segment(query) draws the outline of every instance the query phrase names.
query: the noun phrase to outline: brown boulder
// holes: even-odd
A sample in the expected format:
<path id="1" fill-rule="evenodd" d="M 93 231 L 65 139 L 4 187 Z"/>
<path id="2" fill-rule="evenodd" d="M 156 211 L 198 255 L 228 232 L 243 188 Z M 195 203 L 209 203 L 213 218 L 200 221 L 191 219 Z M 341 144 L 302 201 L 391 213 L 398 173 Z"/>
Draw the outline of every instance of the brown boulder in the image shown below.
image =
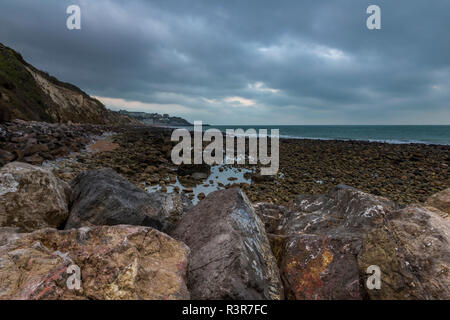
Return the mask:
<path id="1" fill-rule="evenodd" d="M 15 155 L 8 151 L 0 149 L 0 167 L 14 160 L 15 159 Z"/>
<path id="2" fill-rule="evenodd" d="M 438 214 L 420 206 L 413 206 L 401 209 L 394 203 L 384 198 L 374 196 L 340 184 L 326 195 L 298 196 L 289 205 L 286 212 L 280 207 L 271 207 L 258 205 L 258 211 L 272 223 L 271 229 L 278 242 L 272 241 L 272 248 L 279 258 L 281 275 L 287 299 L 449 299 L 450 293 L 450 230 L 449 221 L 441 218 Z M 379 267 L 381 284 L 379 289 L 368 286 L 367 282 L 372 274 L 367 271 L 370 266 Z M 274 216 L 280 221 L 278 227 L 273 221 Z M 279 212 L 284 212 L 279 220 Z"/>
<path id="3" fill-rule="evenodd" d="M 44 160 L 44 158 L 39 155 L 37 153 L 30 156 L 25 157 L 21 160 L 23 161 L 30 164 L 35 165 L 41 165 Z"/>
<path id="4" fill-rule="evenodd" d="M 22 151 L 24 155 L 24 156 L 28 156 L 32 155 L 36 153 L 42 152 L 46 152 L 49 150 L 47 145 L 45 144 L 34 144 L 28 143 Z"/>
<path id="5" fill-rule="evenodd" d="M 377 265 L 381 271 L 381 290 L 368 290 L 368 294 L 371 299 L 387 299 L 391 300 L 406 299 L 439 299 L 450 300 L 450 221 L 442 218 L 436 213 L 419 206 L 411 206 L 389 215 L 387 224 L 370 232 L 364 241 L 363 250 L 358 257 L 358 263 L 362 273 L 371 265 Z"/>
<path id="6" fill-rule="evenodd" d="M 285 215 L 277 232 L 285 238 L 280 253 L 281 257 L 280 270 L 284 284 L 286 297 L 290 299 L 316 299 L 320 300 L 337 299 L 362 299 L 367 297 L 363 282 L 360 276 L 357 257 L 362 249 L 364 235 L 373 228 L 383 224 L 385 216 L 397 207 L 394 203 L 386 199 L 367 194 L 356 189 L 341 185 L 324 195 L 307 195 L 297 196 L 289 206 L 289 214 Z"/>
<path id="7" fill-rule="evenodd" d="M 154 229 L 134 226 L 113 226 L 75 229 L 67 231 L 58 231 L 54 229 L 45 229 L 25 234 L 19 234 L 9 228 L 0 228 L 0 299 L 99 299 L 103 300 L 134 299 L 189 299 L 189 294 L 185 284 L 185 280 L 189 250 L 185 245 Z M 78 267 L 81 274 L 80 289 L 68 287 L 68 279 L 76 275 L 68 273 L 72 265 Z"/>
<path id="8" fill-rule="evenodd" d="M 18 162 L 13 162 L 3 166 L 0 170 L 0 226 L 19 227 L 21 231 L 27 232 L 48 227 L 60 227 L 67 219 L 69 215 L 68 206 L 68 196 L 70 188 L 67 184 L 54 176 L 51 172 L 40 167 Z"/>
<path id="9" fill-rule="evenodd" d="M 271 250 L 263 225 L 244 193 L 235 187 L 227 190 L 213 192 L 193 208 L 185 214 L 172 234 L 176 238 L 187 244 L 191 250 L 188 279 L 188 285 L 193 299 L 282 299 L 282 287 L 276 262 Z"/>
<path id="10" fill-rule="evenodd" d="M 436 208 L 440 210 L 448 215 L 450 215 L 450 188 L 448 188 L 444 190 L 429 197 L 425 203 L 427 205 Z"/>

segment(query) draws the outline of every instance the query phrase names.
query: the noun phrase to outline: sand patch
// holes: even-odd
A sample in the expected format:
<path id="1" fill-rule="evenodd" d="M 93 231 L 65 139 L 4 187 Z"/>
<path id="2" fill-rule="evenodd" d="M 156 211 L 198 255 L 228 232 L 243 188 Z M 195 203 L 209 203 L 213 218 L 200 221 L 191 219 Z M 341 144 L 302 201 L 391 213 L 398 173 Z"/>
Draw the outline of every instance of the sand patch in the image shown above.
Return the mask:
<path id="1" fill-rule="evenodd" d="M 119 146 L 119 144 L 115 143 L 114 143 L 109 139 L 105 139 L 103 140 L 99 140 L 92 144 L 87 147 L 87 149 L 91 152 L 105 152 L 112 151 L 116 150 Z"/>

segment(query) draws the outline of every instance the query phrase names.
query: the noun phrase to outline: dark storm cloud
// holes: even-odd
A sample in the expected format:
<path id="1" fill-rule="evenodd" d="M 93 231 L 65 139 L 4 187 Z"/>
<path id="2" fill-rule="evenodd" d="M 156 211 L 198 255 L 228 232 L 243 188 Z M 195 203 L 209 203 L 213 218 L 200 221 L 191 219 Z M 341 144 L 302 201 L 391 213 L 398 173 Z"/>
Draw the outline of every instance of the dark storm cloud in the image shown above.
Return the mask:
<path id="1" fill-rule="evenodd" d="M 75 83 L 113 108 L 125 107 L 129 109 L 163 112 L 184 116 L 191 120 L 202 119 L 209 123 L 322 124 L 333 123 L 352 124 L 381 123 L 450 124 L 450 44 L 448 40 L 450 4 L 447 0 L 400 0 L 396 1 L 376 0 L 369 1 L 355 0 L 286 1 L 236 0 L 116 1 L 2 0 L 0 14 L 0 41 L 21 52 L 28 61 L 65 81 Z M 66 8 L 72 4 L 80 5 L 82 12 L 82 30 L 70 31 L 65 28 Z M 380 5 L 382 12 L 382 30 L 371 31 L 366 28 L 366 9 L 371 4 Z"/>

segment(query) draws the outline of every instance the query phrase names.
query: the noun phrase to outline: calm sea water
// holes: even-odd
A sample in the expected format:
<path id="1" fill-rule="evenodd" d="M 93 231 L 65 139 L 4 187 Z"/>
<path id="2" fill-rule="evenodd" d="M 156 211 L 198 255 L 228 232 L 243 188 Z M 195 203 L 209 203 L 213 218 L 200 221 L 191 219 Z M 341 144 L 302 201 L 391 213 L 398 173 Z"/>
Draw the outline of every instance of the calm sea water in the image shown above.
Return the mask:
<path id="1" fill-rule="evenodd" d="M 203 130 L 214 128 L 225 132 L 226 129 L 232 129 L 241 128 L 245 130 L 252 128 L 257 130 L 262 129 L 268 129 L 270 134 L 270 129 L 280 129 L 280 137 L 284 138 L 307 139 L 340 140 L 356 140 L 376 142 L 383 142 L 396 144 L 415 143 L 450 145 L 450 125 L 432 126 L 424 126 L 404 125 L 400 126 L 386 125 L 342 126 L 328 125 L 312 125 L 308 126 L 300 125 L 270 126 L 212 126 L 207 127 L 203 127 Z"/>

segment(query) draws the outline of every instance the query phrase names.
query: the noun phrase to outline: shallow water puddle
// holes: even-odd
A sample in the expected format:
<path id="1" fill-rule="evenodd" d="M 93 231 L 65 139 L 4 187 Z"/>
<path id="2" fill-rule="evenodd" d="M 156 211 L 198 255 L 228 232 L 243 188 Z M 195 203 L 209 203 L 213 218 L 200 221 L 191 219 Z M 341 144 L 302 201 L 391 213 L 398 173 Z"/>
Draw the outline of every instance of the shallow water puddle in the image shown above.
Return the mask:
<path id="1" fill-rule="evenodd" d="M 173 193 L 176 186 L 179 188 L 179 192 L 183 192 L 187 188 L 191 188 L 193 192 L 185 194 L 188 196 L 192 193 L 194 197 L 191 201 L 195 204 L 199 203 L 198 195 L 202 193 L 206 196 L 210 193 L 215 191 L 224 189 L 228 185 L 244 183 L 251 184 L 251 179 L 247 179 L 244 177 L 245 173 L 252 173 L 252 170 L 241 168 L 235 168 L 224 165 L 211 166 L 211 172 L 207 179 L 199 180 L 199 184 L 193 187 L 186 187 L 182 185 L 177 177 L 176 183 L 166 184 L 167 193 Z M 145 191 L 150 192 L 161 191 L 161 186 L 159 185 L 147 186 Z"/>

